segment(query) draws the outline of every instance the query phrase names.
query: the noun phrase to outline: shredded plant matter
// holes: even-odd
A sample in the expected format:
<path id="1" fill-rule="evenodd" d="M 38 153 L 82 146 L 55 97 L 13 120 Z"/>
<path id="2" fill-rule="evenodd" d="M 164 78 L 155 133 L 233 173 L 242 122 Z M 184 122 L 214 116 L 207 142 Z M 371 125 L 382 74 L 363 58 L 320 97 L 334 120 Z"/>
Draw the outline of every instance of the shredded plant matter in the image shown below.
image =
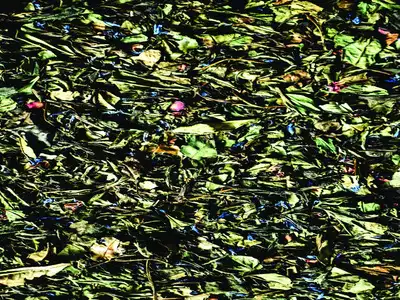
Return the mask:
<path id="1" fill-rule="evenodd" d="M 13 1 L 0 12 L 0 266 L 1 298 L 9 299 L 282 299 L 399 299 L 400 258 L 399 253 L 400 149 L 400 6 L 395 0 L 331 1 L 268 0 L 150 1 L 126 0 Z"/>

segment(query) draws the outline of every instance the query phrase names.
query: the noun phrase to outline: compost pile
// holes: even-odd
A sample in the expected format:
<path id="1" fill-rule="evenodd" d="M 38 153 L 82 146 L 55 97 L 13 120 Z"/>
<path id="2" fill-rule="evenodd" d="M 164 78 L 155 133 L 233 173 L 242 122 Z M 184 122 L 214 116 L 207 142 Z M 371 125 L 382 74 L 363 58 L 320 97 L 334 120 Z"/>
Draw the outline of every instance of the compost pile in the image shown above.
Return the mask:
<path id="1" fill-rule="evenodd" d="M 399 254 L 400 146 L 400 7 L 395 0 L 333 1 L 266 0 L 228 1 L 49 0 L 11 3 L 0 12 L 0 282 L 2 299 L 318 299 L 399 299 L 400 258 Z"/>

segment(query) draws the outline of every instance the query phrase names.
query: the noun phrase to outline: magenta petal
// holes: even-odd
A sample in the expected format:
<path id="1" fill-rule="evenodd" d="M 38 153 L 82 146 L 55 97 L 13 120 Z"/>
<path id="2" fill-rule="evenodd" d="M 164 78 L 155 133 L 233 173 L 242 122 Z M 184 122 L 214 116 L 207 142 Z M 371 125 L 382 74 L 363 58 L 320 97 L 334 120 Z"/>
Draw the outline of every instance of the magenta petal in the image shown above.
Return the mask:
<path id="1" fill-rule="evenodd" d="M 30 102 L 32 103 L 28 103 L 26 104 L 27 108 L 32 109 L 38 109 L 43 108 L 44 104 L 43 102 Z"/>
<path id="2" fill-rule="evenodd" d="M 379 27 L 378 32 L 384 35 L 388 35 L 390 32 L 387 30 L 383 28 Z"/>
<path id="3" fill-rule="evenodd" d="M 177 112 L 181 111 L 185 109 L 185 103 L 181 101 L 176 101 L 170 106 L 170 110 L 176 112 Z"/>

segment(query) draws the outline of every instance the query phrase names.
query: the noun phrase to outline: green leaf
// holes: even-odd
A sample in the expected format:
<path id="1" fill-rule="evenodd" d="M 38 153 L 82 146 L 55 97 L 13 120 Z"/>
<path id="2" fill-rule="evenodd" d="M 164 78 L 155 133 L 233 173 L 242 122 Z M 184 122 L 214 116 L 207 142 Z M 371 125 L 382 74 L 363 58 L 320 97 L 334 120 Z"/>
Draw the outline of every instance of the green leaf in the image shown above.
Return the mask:
<path id="1" fill-rule="evenodd" d="M 139 185 L 142 189 L 149 190 L 153 190 L 158 187 L 154 182 L 146 180 L 147 181 L 141 182 L 140 181 Z"/>
<path id="2" fill-rule="evenodd" d="M 9 222 L 12 222 L 16 220 L 20 220 L 25 218 L 25 214 L 21 210 L 17 210 L 7 209 L 6 211 L 6 215 Z"/>
<path id="3" fill-rule="evenodd" d="M 318 106 L 323 110 L 331 113 L 338 114 L 345 114 L 353 112 L 352 108 L 346 103 L 342 104 L 334 103 L 331 103 L 327 104 Z"/>
<path id="4" fill-rule="evenodd" d="M 343 48 L 344 54 L 343 60 L 355 66 L 360 68 L 365 69 L 375 63 L 375 57 L 382 49 L 381 45 L 378 40 L 372 39 L 360 39 L 355 42 L 351 43 Z"/>
<path id="5" fill-rule="evenodd" d="M 251 124 L 257 121 L 256 119 L 246 119 L 244 120 L 235 120 L 216 123 L 202 124 L 198 124 L 190 126 L 179 127 L 173 130 L 174 133 L 183 134 L 188 133 L 186 134 L 191 134 L 202 135 L 211 134 L 215 132 L 224 131 L 230 131 L 241 127 L 248 124 Z"/>
<path id="6" fill-rule="evenodd" d="M 86 252 L 84 247 L 74 244 L 68 244 L 57 254 L 60 256 L 73 256 L 82 254 Z"/>
<path id="7" fill-rule="evenodd" d="M 211 250 L 216 248 L 220 248 L 221 247 L 208 241 L 207 240 L 205 237 L 198 237 L 198 242 L 199 240 L 198 247 L 199 248 L 203 250 Z"/>
<path id="8" fill-rule="evenodd" d="M 328 142 L 327 142 L 323 139 L 319 137 L 318 136 L 315 140 L 315 142 L 318 148 L 323 151 L 328 151 L 333 153 L 336 154 L 336 148 L 334 144 L 333 145 L 333 141 L 330 137 L 328 140 Z"/>
<path id="9" fill-rule="evenodd" d="M 381 17 L 381 15 L 378 11 L 380 7 L 380 5 L 376 4 L 371 4 L 364 2 L 359 2 L 357 6 L 357 11 L 363 18 L 368 20 L 367 22 L 371 24 L 375 24 Z"/>
<path id="10" fill-rule="evenodd" d="M 387 98 L 381 99 L 371 98 L 367 98 L 368 103 L 368 107 L 374 111 L 378 113 L 381 113 L 386 115 L 392 112 L 393 108 L 396 103 L 396 100 L 394 99 L 385 99 Z"/>
<path id="11" fill-rule="evenodd" d="M 399 154 L 395 154 L 394 156 L 393 154 L 392 161 L 395 165 L 400 165 L 400 156 Z"/>
<path id="12" fill-rule="evenodd" d="M 186 54 L 190 50 L 195 49 L 199 47 L 197 40 L 189 37 L 177 34 L 173 36 L 177 41 L 179 50 Z"/>
<path id="13" fill-rule="evenodd" d="M 252 43 L 253 39 L 252 37 L 248 36 L 241 36 L 237 38 L 231 41 L 230 40 L 229 46 L 231 47 L 235 47 L 239 46 L 248 45 Z"/>
<path id="14" fill-rule="evenodd" d="M 23 87 L 19 90 L 18 89 L 18 93 L 27 94 L 32 94 L 32 89 L 35 84 L 39 79 L 40 77 L 39 76 L 35 77 L 35 78 L 31 80 L 29 84 Z"/>
<path id="15" fill-rule="evenodd" d="M 13 110 L 16 108 L 17 104 L 15 101 L 10 98 L 2 98 L 0 95 L 0 112 L 5 112 Z"/>
<path id="16" fill-rule="evenodd" d="M 5 112 L 10 111 L 15 109 L 17 105 L 15 101 L 9 97 L 17 93 L 17 91 L 13 88 L 7 87 L 3 87 L 1 88 L 0 89 L 0 112 Z"/>
<path id="17" fill-rule="evenodd" d="M 361 222 L 362 226 L 367 230 L 372 232 L 376 234 L 383 235 L 388 229 L 388 227 L 379 223 L 374 222 L 370 222 L 365 221 Z"/>
<path id="18" fill-rule="evenodd" d="M 336 47 L 344 47 L 354 42 L 354 37 L 346 34 L 336 34 L 334 37 L 335 48 Z"/>
<path id="19" fill-rule="evenodd" d="M 380 210 L 380 205 L 377 203 L 367 203 L 360 201 L 359 200 L 358 205 L 359 209 L 363 212 L 375 212 Z"/>
<path id="20" fill-rule="evenodd" d="M 25 139 L 21 136 L 19 136 L 18 139 L 18 144 L 22 153 L 29 159 L 33 159 L 33 160 L 37 158 L 37 156 L 34 151 L 28 144 Z"/>
<path id="21" fill-rule="evenodd" d="M 366 293 L 364 292 L 372 291 L 375 287 L 374 285 L 370 283 L 365 279 L 361 279 L 356 283 L 347 282 L 343 287 L 343 292 L 345 292 L 355 294 Z"/>
<path id="22" fill-rule="evenodd" d="M 14 94 L 18 93 L 17 92 L 13 87 L 1 87 L 0 90 L 0 98 L 6 98 L 13 95 Z"/>
<path id="23" fill-rule="evenodd" d="M 400 171 L 396 172 L 395 172 L 392 177 L 392 181 L 391 179 L 390 182 L 389 182 L 392 187 L 399 188 L 400 186 Z"/>
<path id="24" fill-rule="evenodd" d="M 181 229 L 185 227 L 190 226 L 191 224 L 177 219 L 169 215 L 166 215 L 170 223 L 172 229 L 176 228 L 180 228 Z"/>
<path id="25" fill-rule="evenodd" d="M 224 188 L 224 185 L 218 184 L 208 181 L 207 181 L 205 185 L 205 186 L 208 190 L 213 191 L 219 189 Z"/>
<path id="26" fill-rule="evenodd" d="M 162 10 L 165 15 L 169 15 L 172 11 L 173 9 L 173 5 L 171 4 L 165 4 L 164 8 L 162 9 L 164 10 Z"/>
<path id="27" fill-rule="evenodd" d="M 45 60 L 57 57 L 57 55 L 53 52 L 49 50 L 45 50 L 38 53 L 38 58 L 41 60 Z"/>
<path id="28" fill-rule="evenodd" d="M 133 44 L 138 43 L 142 43 L 148 41 L 148 37 L 146 35 L 142 34 L 138 34 L 136 35 L 128 36 L 121 39 L 121 42 L 124 43 L 131 43 Z"/>
<path id="29" fill-rule="evenodd" d="M 249 256 L 233 255 L 235 256 L 230 256 L 230 259 L 236 263 L 236 266 L 234 266 L 234 269 L 241 272 L 250 272 L 252 271 L 261 269 L 262 267 L 259 260 L 253 257 Z"/>
<path id="30" fill-rule="evenodd" d="M 306 96 L 298 94 L 287 94 L 291 101 L 295 106 L 305 107 L 315 111 L 320 111 L 320 109 L 314 106 L 314 101 L 310 98 Z"/>
<path id="31" fill-rule="evenodd" d="M 192 139 L 189 145 L 183 146 L 182 145 L 181 151 L 184 155 L 192 159 L 196 160 L 200 160 L 208 158 L 213 158 L 217 157 L 218 153 L 217 153 L 216 149 L 211 146 L 200 141 L 194 140 Z"/>
<path id="32" fill-rule="evenodd" d="M 370 85 L 363 85 L 355 84 L 341 90 L 340 93 L 347 93 L 363 95 L 367 96 L 368 95 L 387 95 L 389 94 L 387 90 L 382 88 Z"/>
<path id="33" fill-rule="evenodd" d="M 270 289 L 281 290 L 288 290 L 292 288 L 292 283 L 291 279 L 287 277 L 277 273 L 266 273 L 262 274 L 259 274 L 249 275 L 249 277 L 258 278 L 256 279 L 261 279 L 267 282 Z"/>

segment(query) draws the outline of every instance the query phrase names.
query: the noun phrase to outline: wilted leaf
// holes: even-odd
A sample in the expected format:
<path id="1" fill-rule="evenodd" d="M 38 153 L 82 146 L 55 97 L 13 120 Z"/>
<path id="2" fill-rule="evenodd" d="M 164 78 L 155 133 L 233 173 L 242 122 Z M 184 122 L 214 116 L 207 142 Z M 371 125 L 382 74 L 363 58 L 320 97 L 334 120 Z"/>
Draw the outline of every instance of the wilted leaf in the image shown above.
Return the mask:
<path id="1" fill-rule="evenodd" d="M 170 223 L 172 229 L 178 228 L 182 228 L 181 229 L 185 227 L 190 226 L 190 223 L 185 222 L 177 219 L 167 214 L 166 216 L 168 219 Z"/>
<path id="2" fill-rule="evenodd" d="M 257 120 L 253 119 L 249 119 L 245 120 L 239 120 L 227 121 L 218 123 L 202 124 L 198 124 L 191 126 L 179 127 L 173 130 L 174 133 L 183 134 L 183 133 L 192 134 L 196 134 L 200 135 L 211 134 L 218 131 L 227 131 L 231 130 L 236 129 L 244 125 L 255 122 Z"/>
<path id="3" fill-rule="evenodd" d="M 331 103 L 327 104 L 318 106 L 323 110 L 332 113 L 339 114 L 343 114 L 350 113 L 353 111 L 352 109 L 347 103 L 343 104 L 334 103 Z"/>
<path id="4" fill-rule="evenodd" d="M 374 222 L 369 222 L 365 221 L 363 222 L 362 223 L 363 227 L 369 231 L 371 231 L 377 234 L 383 235 L 388 229 L 388 227 L 382 224 L 381 224 Z"/>
<path id="5" fill-rule="evenodd" d="M 0 96 L 0 112 L 5 112 L 10 111 L 15 109 L 17 105 L 17 103 L 10 98 L 4 98 Z"/>
<path id="6" fill-rule="evenodd" d="M 21 150 L 22 153 L 29 159 L 36 159 L 37 156 L 34 151 L 27 143 L 25 139 L 21 136 L 19 136 L 18 140 L 19 146 Z"/>
<path id="7" fill-rule="evenodd" d="M 250 275 L 248 276 L 254 278 L 261 279 L 267 282 L 270 289 L 283 290 L 290 290 L 292 287 L 292 281 L 288 277 L 281 275 L 277 273 L 263 273 L 265 274 L 260 274 Z"/>
<path id="8" fill-rule="evenodd" d="M 382 88 L 380 88 L 375 86 L 365 85 L 361 85 L 355 84 L 341 90 L 341 93 L 347 93 L 365 95 L 388 95 L 388 91 Z"/>
<path id="9" fill-rule="evenodd" d="M 140 183 L 139 182 L 139 186 L 143 189 L 148 190 L 152 190 L 158 187 L 154 182 L 150 181 L 145 181 Z"/>
<path id="10" fill-rule="evenodd" d="M 49 245 L 46 245 L 48 246 L 44 249 L 40 251 L 32 253 L 28 255 L 28 259 L 35 260 L 33 261 L 39 262 L 45 259 L 49 252 Z"/>
<path id="11" fill-rule="evenodd" d="M 74 100 L 74 99 L 77 94 L 71 91 L 67 91 L 57 90 L 58 91 L 53 91 L 50 93 L 50 97 L 55 100 L 70 101 Z"/>
<path id="12" fill-rule="evenodd" d="M 31 280 L 38 277 L 45 276 L 49 276 L 49 277 L 53 276 L 64 269 L 70 265 L 69 263 L 63 263 L 59 264 L 47 266 L 33 267 L 27 267 L 14 269 L 4 270 L 0 271 L 0 284 L 6 285 L 10 287 L 24 285 L 25 280 Z"/>
<path id="13" fill-rule="evenodd" d="M 363 292 L 372 291 L 375 287 L 375 286 L 364 279 L 360 279 L 357 283 L 346 283 L 343 288 L 343 291 L 346 292 L 354 294 L 365 293 Z"/>
<path id="14" fill-rule="evenodd" d="M 262 268 L 260 261 L 253 257 L 249 256 L 235 255 L 237 256 L 230 256 L 230 259 L 237 265 L 233 267 L 235 268 L 234 269 L 241 272 L 252 272 L 250 271 L 258 270 Z"/>
<path id="15" fill-rule="evenodd" d="M 92 260 L 93 259 L 94 260 L 103 259 L 110 260 L 116 256 L 121 254 L 125 251 L 122 247 L 122 243 L 118 239 L 110 237 L 105 237 L 103 242 L 101 243 L 97 243 L 97 242 L 91 246 L 90 250 L 93 254 Z"/>
<path id="16" fill-rule="evenodd" d="M 159 50 L 149 49 L 151 50 L 147 50 L 139 54 L 140 55 L 136 57 L 132 57 L 133 60 L 139 60 L 143 62 L 146 66 L 153 67 L 161 58 L 161 53 Z"/>
<path id="17" fill-rule="evenodd" d="M 379 99 L 369 98 L 367 99 L 368 103 L 368 107 L 374 111 L 378 113 L 382 113 L 386 115 L 387 114 L 391 113 L 394 106 L 396 102 L 394 99 Z"/>
<path id="18" fill-rule="evenodd" d="M 173 130 L 174 133 L 183 134 L 187 133 L 188 134 L 197 134 L 201 135 L 214 133 L 214 128 L 211 126 L 207 124 L 196 124 L 196 125 L 184 127 L 179 127 Z"/>

